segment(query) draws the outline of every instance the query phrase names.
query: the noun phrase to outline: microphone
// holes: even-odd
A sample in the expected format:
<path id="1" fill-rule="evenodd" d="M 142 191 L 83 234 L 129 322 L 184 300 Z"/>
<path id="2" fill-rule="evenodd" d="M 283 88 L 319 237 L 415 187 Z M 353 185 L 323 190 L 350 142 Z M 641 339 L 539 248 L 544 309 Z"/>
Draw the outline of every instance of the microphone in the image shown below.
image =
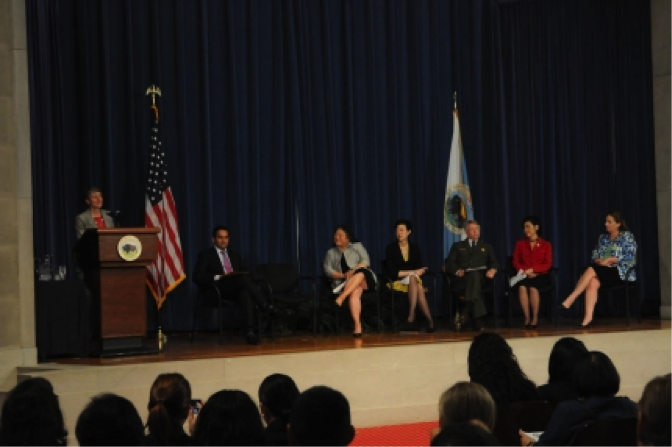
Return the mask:
<path id="1" fill-rule="evenodd" d="M 124 215 L 121 211 L 117 210 L 118 211 L 107 211 L 108 216 L 109 216 L 114 220 L 115 224 L 115 226 L 120 227 L 124 219 Z"/>

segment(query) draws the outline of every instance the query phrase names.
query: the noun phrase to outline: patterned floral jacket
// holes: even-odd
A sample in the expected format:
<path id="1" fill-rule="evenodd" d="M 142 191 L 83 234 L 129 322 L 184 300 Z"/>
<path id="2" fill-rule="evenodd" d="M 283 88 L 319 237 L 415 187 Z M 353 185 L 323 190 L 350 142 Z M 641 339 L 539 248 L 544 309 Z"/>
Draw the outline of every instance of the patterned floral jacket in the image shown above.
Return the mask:
<path id="1" fill-rule="evenodd" d="M 626 231 L 619 233 L 615 240 L 611 241 L 608 234 L 604 234 L 600 235 L 596 249 L 592 252 L 592 261 L 613 257 L 618 258 L 619 262 L 616 264 L 621 280 L 626 280 L 625 276 L 628 269 L 636 264 L 636 258 L 637 244 L 631 232 Z M 636 281 L 635 271 L 633 269 L 627 281 Z"/>

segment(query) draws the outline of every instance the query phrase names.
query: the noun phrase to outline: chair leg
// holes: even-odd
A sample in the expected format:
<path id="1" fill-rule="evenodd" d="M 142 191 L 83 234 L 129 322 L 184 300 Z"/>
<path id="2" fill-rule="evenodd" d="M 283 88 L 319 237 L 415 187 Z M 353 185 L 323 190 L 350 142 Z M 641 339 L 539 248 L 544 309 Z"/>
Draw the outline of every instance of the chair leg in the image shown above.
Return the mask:
<path id="1" fill-rule="evenodd" d="M 555 290 L 551 290 L 551 308 L 550 313 L 551 317 L 551 321 L 554 328 L 558 328 L 559 311 L 557 303 L 557 296 Z"/>
<path id="2" fill-rule="evenodd" d="M 391 291 L 391 318 L 393 330 L 396 333 L 398 330 L 398 326 L 396 316 L 395 294 L 393 288 Z"/>
<path id="3" fill-rule="evenodd" d="M 317 335 L 317 324 L 316 311 L 317 313 L 316 302 L 314 298 L 313 301 L 312 311 L 313 315 L 313 336 L 316 337 Z"/>
<path id="4" fill-rule="evenodd" d="M 224 315 L 223 306 L 220 299 L 219 308 L 219 344 L 222 345 L 223 343 L 223 329 Z"/>
<path id="5" fill-rule="evenodd" d="M 198 312 L 200 301 L 200 295 L 196 297 L 196 301 L 194 306 L 193 317 L 192 332 L 191 330 L 190 342 L 192 343 L 194 342 L 195 332 L 196 327 L 197 323 Z"/>
<path id="6" fill-rule="evenodd" d="M 381 308 L 380 295 L 380 291 L 378 290 L 376 291 L 377 297 L 376 295 L 377 305 L 377 331 L 380 335 L 381 331 Z"/>
<path id="7" fill-rule="evenodd" d="M 262 335 L 263 330 L 262 323 L 261 315 L 258 311 L 257 315 L 258 331 L 259 342 L 260 341 L 261 341 L 263 334 Z M 269 318 L 271 323 L 271 339 L 274 340 L 273 337 L 273 318 L 269 314 Z"/>
<path id="8" fill-rule="evenodd" d="M 639 294 L 637 289 L 637 285 L 635 282 L 634 287 L 634 291 L 635 307 L 636 305 L 635 310 L 637 313 L 637 319 L 639 324 L 641 324 L 641 303 L 639 298 Z"/>
<path id="9" fill-rule="evenodd" d="M 625 290 L 626 300 L 626 323 L 629 328 L 630 325 L 630 308 L 629 304 L 630 304 L 629 290 L 629 286 L 626 284 Z"/>
<path id="10" fill-rule="evenodd" d="M 508 309 L 507 316 L 507 326 L 512 329 L 512 312 L 513 302 L 512 304 L 513 298 L 512 299 L 513 293 L 513 289 L 509 289 L 506 294 L 507 296 L 507 305 Z"/>
<path id="11" fill-rule="evenodd" d="M 341 323 L 340 319 L 341 309 L 336 309 L 336 321 L 337 335 L 340 335 L 341 333 Z"/>

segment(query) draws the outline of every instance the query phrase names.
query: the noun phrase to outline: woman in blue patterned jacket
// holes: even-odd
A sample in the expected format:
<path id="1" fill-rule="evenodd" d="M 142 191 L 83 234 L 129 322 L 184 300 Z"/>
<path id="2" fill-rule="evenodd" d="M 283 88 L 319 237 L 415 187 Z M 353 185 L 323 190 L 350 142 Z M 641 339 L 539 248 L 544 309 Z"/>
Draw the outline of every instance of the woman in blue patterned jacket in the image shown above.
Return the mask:
<path id="1" fill-rule="evenodd" d="M 592 252 L 592 265 L 588 267 L 579 280 L 574 290 L 561 305 L 562 308 L 568 309 L 581 293 L 585 292 L 585 312 L 583 320 L 579 327 L 586 328 L 591 324 L 600 286 L 610 286 L 625 281 L 635 281 L 635 275 L 634 268 L 626 278 L 629 269 L 635 265 L 637 245 L 620 212 L 616 211 L 607 215 L 605 226 L 608 234 L 600 235 L 596 249 Z"/>

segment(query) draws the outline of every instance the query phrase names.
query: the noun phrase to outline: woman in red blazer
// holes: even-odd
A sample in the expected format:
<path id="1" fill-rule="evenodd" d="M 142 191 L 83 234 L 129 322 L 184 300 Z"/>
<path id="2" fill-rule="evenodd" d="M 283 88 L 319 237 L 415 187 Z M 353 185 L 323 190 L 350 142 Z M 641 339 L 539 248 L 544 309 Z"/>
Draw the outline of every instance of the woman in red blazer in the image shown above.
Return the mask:
<path id="1" fill-rule="evenodd" d="M 523 227 L 526 238 L 517 241 L 513 255 L 512 263 L 517 273 L 520 269 L 527 277 L 516 284 L 513 288 L 518 287 L 519 298 L 525 317 L 525 329 L 537 329 L 540 297 L 538 289 L 547 285 L 549 280 L 548 272 L 552 265 L 552 248 L 550 243 L 540 237 L 541 227 L 539 218 L 535 216 L 528 216 L 523 221 Z M 532 311 L 532 315 L 530 319 L 530 306 Z"/>

